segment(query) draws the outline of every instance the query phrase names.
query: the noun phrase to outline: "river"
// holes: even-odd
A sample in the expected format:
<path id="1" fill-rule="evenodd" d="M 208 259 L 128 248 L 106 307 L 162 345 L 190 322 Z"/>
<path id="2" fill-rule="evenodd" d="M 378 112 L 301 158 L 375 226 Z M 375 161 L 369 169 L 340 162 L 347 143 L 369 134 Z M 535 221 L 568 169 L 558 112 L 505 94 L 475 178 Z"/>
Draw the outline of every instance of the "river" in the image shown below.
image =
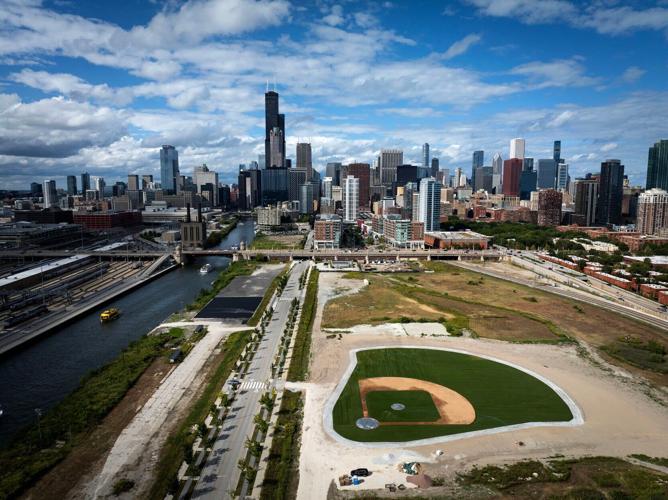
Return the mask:
<path id="1" fill-rule="evenodd" d="M 99 322 L 100 310 L 96 310 L 28 345 L 11 352 L 0 358 L 0 402 L 5 414 L 0 418 L 0 446 L 5 445 L 19 429 L 36 420 L 36 409 L 47 410 L 56 404 L 77 387 L 82 377 L 112 360 L 132 341 L 140 337 L 162 322 L 171 314 L 180 310 L 194 299 L 201 289 L 209 287 L 217 273 L 229 265 L 230 259 L 223 257 L 204 257 L 173 271 L 128 294 L 118 298 L 110 304 L 121 309 L 123 315 L 116 321 L 103 325 Z M 220 244 L 221 249 L 238 246 L 242 240 L 248 245 L 254 238 L 254 227 L 252 219 L 245 219 Z M 199 274 L 199 268 L 208 261 L 214 268 L 211 273 L 204 275 Z"/>

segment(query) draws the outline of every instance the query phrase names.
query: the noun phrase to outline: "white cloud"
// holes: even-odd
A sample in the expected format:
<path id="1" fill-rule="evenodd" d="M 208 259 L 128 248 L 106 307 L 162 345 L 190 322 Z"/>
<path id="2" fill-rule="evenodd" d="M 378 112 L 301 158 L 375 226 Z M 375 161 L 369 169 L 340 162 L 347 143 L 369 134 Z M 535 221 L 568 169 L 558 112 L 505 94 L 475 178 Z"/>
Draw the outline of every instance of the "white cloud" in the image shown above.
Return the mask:
<path id="1" fill-rule="evenodd" d="M 610 142 L 603 145 L 600 149 L 601 152 L 606 153 L 618 148 L 618 144 L 614 142 Z"/>
<path id="2" fill-rule="evenodd" d="M 470 47 L 480 42 L 482 38 L 479 34 L 470 34 L 459 40 L 453 43 L 446 51 L 442 56 L 442 58 L 448 60 L 463 54 L 468 51 Z"/>
<path id="3" fill-rule="evenodd" d="M 594 85 L 600 81 L 596 78 L 585 75 L 585 68 L 578 58 L 564 60 L 556 60 L 548 62 L 536 61 L 520 65 L 510 70 L 510 74 L 517 75 L 521 75 L 527 77 L 531 83 L 533 88 L 537 89 L 550 87 L 579 86 L 585 86 Z"/>
<path id="4" fill-rule="evenodd" d="M 627 68 L 622 75 L 622 80 L 628 83 L 634 83 L 644 75 L 646 71 L 636 66 L 632 66 Z"/>
<path id="5" fill-rule="evenodd" d="M 601 34 L 618 35 L 640 30 L 650 30 L 663 31 L 668 30 L 668 9 L 660 6 L 643 9 L 637 9 L 627 6 L 617 7 L 615 2 L 574 2 L 562 0 L 465 0 L 470 4 L 477 8 L 479 13 L 487 16 L 512 18 L 522 23 L 529 24 L 541 24 L 566 23 L 574 27 L 585 28 L 592 28 Z"/>

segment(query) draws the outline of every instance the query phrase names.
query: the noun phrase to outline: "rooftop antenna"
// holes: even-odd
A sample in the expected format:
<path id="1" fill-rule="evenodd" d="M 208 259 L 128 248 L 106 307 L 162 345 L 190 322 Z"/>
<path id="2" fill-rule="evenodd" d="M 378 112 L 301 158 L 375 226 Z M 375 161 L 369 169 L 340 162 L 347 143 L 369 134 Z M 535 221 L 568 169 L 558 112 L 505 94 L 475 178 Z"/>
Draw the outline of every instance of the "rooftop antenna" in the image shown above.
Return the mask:
<path id="1" fill-rule="evenodd" d="M 276 77 L 274 74 L 274 92 L 276 92 Z"/>
<path id="2" fill-rule="evenodd" d="M 269 81 L 267 78 L 266 83 L 266 92 L 269 92 Z"/>

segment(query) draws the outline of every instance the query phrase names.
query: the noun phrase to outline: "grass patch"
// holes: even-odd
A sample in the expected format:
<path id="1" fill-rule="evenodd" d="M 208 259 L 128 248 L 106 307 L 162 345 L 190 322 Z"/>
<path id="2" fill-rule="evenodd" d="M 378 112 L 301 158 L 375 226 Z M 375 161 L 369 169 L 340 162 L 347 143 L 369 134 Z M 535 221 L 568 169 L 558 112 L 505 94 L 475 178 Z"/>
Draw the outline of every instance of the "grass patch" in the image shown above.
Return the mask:
<path id="1" fill-rule="evenodd" d="M 470 471 L 459 476 L 459 483 L 466 485 L 483 485 L 503 493 L 503 497 L 534 498 L 588 499 L 635 499 L 666 498 L 668 494 L 668 481 L 666 476 L 612 457 L 587 457 L 582 459 L 550 460 L 543 462 L 532 460 L 501 466 L 475 467 Z"/>
<path id="2" fill-rule="evenodd" d="M 311 341 L 311 333 L 317 305 L 318 280 L 319 274 L 318 269 L 312 268 L 309 278 L 300 320 L 292 353 L 291 361 L 287 376 L 287 381 L 304 381 L 307 376 Z"/>
<path id="3" fill-rule="evenodd" d="M 405 391 L 374 391 L 367 393 L 366 399 L 369 416 L 375 418 L 380 422 L 432 422 L 438 420 L 440 415 L 429 392 L 416 390 L 407 390 Z M 400 403 L 406 406 L 404 410 L 392 410 L 391 405 L 395 403 Z"/>
<path id="4" fill-rule="evenodd" d="M 355 441 L 403 441 L 440 436 L 530 422 L 568 421 L 573 417 L 565 402 L 548 386 L 541 381 L 510 366 L 474 356 L 432 349 L 389 348 L 366 350 L 357 353 L 357 364 L 333 410 L 334 429 L 342 436 Z M 470 401 L 476 412 L 476 420 L 470 425 L 408 425 L 382 426 L 373 430 L 361 430 L 356 427 L 355 421 L 363 416 L 362 412 L 358 381 L 365 378 L 386 376 L 405 377 L 429 381 L 442 385 L 458 392 Z"/>
<path id="5" fill-rule="evenodd" d="M 246 276 L 251 274 L 257 267 L 259 263 L 252 261 L 239 261 L 230 263 L 228 267 L 220 273 L 210 289 L 202 289 L 196 298 L 194 302 L 186 306 L 186 311 L 199 311 L 209 302 L 237 276 Z"/>
<path id="6" fill-rule="evenodd" d="M 177 429 L 168 439 L 161 451 L 157 471 L 157 477 L 149 493 L 148 498 L 159 500 L 163 499 L 167 492 L 174 489 L 177 473 L 182 463 L 186 458 L 195 440 L 197 432 L 193 432 L 193 427 L 202 422 L 206 417 L 218 396 L 220 388 L 231 372 L 236 361 L 247 344 L 250 338 L 250 331 L 233 332 L 226 340 L 223 345 L 222 359 L 213 373 L 203 391 Z"/>
<path id="7" fill-rule="evenodd" d="M 259 322 L 271 298 L 281 282 L 287 282 L 287 273 L 289 269 L 289 265 L 286 265 L 282 271 L 274 278 L 265 293 L 262 301 L 246 324 L 250 326 L 256 326 Z"/>
<path id="8" fill-rule="evenodd" d="M 619 338 L 614 342 L 601 347 L 602 350 L 611 356 L 626 362 L 632 365 L 640 368 L 665 374 L 668 373 L 668 358 L 664 344 L 651 340 L 646 342 L 641 339 L 630 336 Z"/>
<path id="9" fill-rule="evenodd" d="M 78 388 L 40 418 L 40 425 L 31 426 L 17 436 L 8 447 L 0 451 L 0 498 L 16 497 L 58 463 L 78 444 L 84 441 L 89 433 L 116 405 L 155 359 L 170 352 L 163 346 L 182 339 L 183 329 L 173 328 L 168 331 L 155 335 L 147 335 L 132 343 L 113 361 L 90 373 L 83 378 Z"/>
<path id="10" fill-rule="evenodd" d="M 641 454 L 633 454 L 630 456 L 639 460 L 657 465 L 661 466 L 668 467 L 668 458 L 656 457 L 651 457 L 647 455 Z"/>
<path id="11" fill-rule="evenodd" d="M 265 475 L 260 496 L 261 500 L 279 500 L 294 498 L 298 476 L 299 438 L 301 429 L 302 410 L 301 394 L 296 392 L 284 391 L 270 451 Z"/>
<path id="12" fill-rule="evenodd" d="M 303 249 L 306 240 L 306 236 L 296 235 L 267 235 L 263 233 L 258 233 L 255 237 L 250 247 L 251 249 L 260 250 L 268 250 L 272 249 L 283 250 L 294 250 Z"/>

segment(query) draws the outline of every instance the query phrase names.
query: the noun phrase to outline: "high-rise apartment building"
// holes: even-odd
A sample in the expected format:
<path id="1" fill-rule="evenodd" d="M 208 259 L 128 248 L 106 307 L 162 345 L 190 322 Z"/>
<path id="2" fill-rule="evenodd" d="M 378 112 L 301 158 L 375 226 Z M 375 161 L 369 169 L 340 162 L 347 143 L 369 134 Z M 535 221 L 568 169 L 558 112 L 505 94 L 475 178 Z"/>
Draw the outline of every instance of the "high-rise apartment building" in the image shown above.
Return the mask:
<path id="1" fill-rule="evenodd" d="M 396 149 L 381 149 L 379 164 L 380 168 L 381 185 L 388 187 L 391 187 L 396 180 L 397 167 L 403 164 L 403 151 Z"/>
<path id="2" fill-rule="evenodd" d="M 370 208 L 370 165 L 365 163 L 354 163 L 347 165 L 342 166 L 342 177 L 353 176 L 359 180 L 359 193 L 358 206 L 360 210 L 364 210 Z"/>
<path id="3" fill-rule="evenodd" d="M 660 140 L 649 148 L 646 184 L 646 189 L 656 188 L 668 191 L 668 140 Z"/>
<path id="4" fill-rule="evenodd" d="M 43 180 L 43 202 L 44 208 L 49 208 L 58 206 L 58 200 L 55 180 Z"/>
<path id="5" fill-rule="evenodd" d="M 284 115 L 279 113 L 279 94 L 274 91 L 267 91 L 265 94 L 265 163 L 264 168 L 268 168 L 274 166 L 282 167 L 285 163 L 285 119 Z M 272 150 L 275 152 L 273 159 L 272 157 Z M 274 143 L 272 146 L 272 136 Z M 273 130 L 278 128 L 278 131 Z"/>
<path id="6" fill-rule="evenodd" d="M 515 158 L 520 159 L 524 159 L 525 155 L 525 139 L 521 138 L 515 138 L 510 140 L 510 160 Z"/>
<path id="7" fill-rule="evenodd" d="M 516 158 L 512 158 L 504 161 L 502 190 L 504 195 L 511 196 L 520 196 L 520 180 L 523 164 L 522 159 Z"/>
<path id="8" fill-rule="evenodd" d="M 424 143 L 422 147 L 422 163 L 423 167 L 428 168 L 430 168 L 430 147 L 428 143 Z"/>
<path id="9" fill-rule="evenodd" d="M 135 174 L 129 174 L 128 176 L 128 180 L 127 189 L 130 191 L 136 191 L 140 190 L 139 180 L 139 176 Z"/>
<path id="10" fill-rule="evenodd" d="M 441 184 L 434 179 L 430 177 L 421 179 L 419 185 L 419 198 L 418 221 L 424 223 L 424 231 L 436 231 L 440 230 L 440 202 Z"/>
<path id="11" fill-rule="evenodd" d="M 657 188 L 652 188 L 641 194 L 638 199 L 637 216 L 636 229 L 642 234 L 657 234 L 663 229 L 668 228 L 668 192 Z"/>
<path id="12" fill-rule="evenodd" d="M 556 187 L 557 165 L 553 159 L 539 159 L 537 169 L 537 189 L 553 189 Z"/>
<path id="13" fill-rule="evenodd" d="M 87 191 L 91 189 L 90 177 L 89 173 L 85 172 L 81 174 L 81 194 L 85 195 Z"/>
<path id="14" fill-rule="evenodd" d="M 325 173 L 326 177 L 330 177 L 334 186 L 341 186 L 341 172 L 342 164 L 338 162 L 331 162 L 327 163 Z"/>
<path id="15" fill-rule="evenodd" d="M 238 179 L 238 188 L 239 192 L 238 201 L 238 205 L 241 210 L 251 210 L 255 207 L 261 205 L 261 178 L 260 173 L 264 170 L 243 170 L 239 172 Z"/>
<path id="16" fill-rule="evenodd" d="M 332 198 L 332 189 L 333 181 L 331 177 L 324 177 L 322 180 L 322 197 L 330 199 Z"/>
<path id="17" fill-rule="evenodd" d="M 574 180 L 575 198 L 575 213 L 581 217 L 584 226 L 591 226 L 595 223 L 599 184 L 598 178 L 592 178 L 589 175 L 589 178 Z"/>
<path id="18" fill-rule="evenodd" d="M 77 193 L 77 180 L 76 176 L 72 175 L 68 175 L 67 178 L 67 194 L 71 196 L 76 195 Z"/>
<path id="19" fill-rule="evenodd" d="M 94 188 L 98 193 L 98 199 L 102 199 L 104 197 L 104 193 L 106 184 L 104 178 L 100 177 L 96 177 L 94 181 Z"/>
<path id="20" fill-rule="evenodd" d="M 344 177 L 343 194 L 344 221 L 353 222 L 356 220 L 358 214 L 359 192 L 359 180 L 352 175 Z"/>
<path id="21" fill-rule="evenodd" d="M 601 164 L 599 194 L 597 204 L 597 215 L 596 222 L 601 225 L 616 224 L 620 224 L 622 220 L 622 205 L 623 193 L 624 167 L 619 160 L 614 159 L 609 159 Z"/>
<path id="22" fill-rule="evenodd" d="M 175 195 L 178 189 L 180 176 L 178 156 L 178 152 L 173 145 L 163 145 L 160 151 L 160 160 L 161 184 L 162 190 Z"/>
<path id="23" fill-rule="evenodd" d="M 546 189 L 538 191 L 538 225 L 545 226 L 555 226 L 561 224 L 562 192 L 552 189 Z"/>
<path id="24" fill-rule="evenodd" d="M 307 182 L 307 173 L 305 169 L 294 168 L 296 169 L 288 169 L 288 189 L 289 201 L 295 201 L 300 199 L 300 186 Z"/>
<path id="25" fill-rule="evenodd" d="M 296 148 L 296 168 L 305 170 L 307 174 L 307 179 L 311 180 L 313 176 L 312 157 L 312 151 L 310 143 L 297 143 Z"/>

